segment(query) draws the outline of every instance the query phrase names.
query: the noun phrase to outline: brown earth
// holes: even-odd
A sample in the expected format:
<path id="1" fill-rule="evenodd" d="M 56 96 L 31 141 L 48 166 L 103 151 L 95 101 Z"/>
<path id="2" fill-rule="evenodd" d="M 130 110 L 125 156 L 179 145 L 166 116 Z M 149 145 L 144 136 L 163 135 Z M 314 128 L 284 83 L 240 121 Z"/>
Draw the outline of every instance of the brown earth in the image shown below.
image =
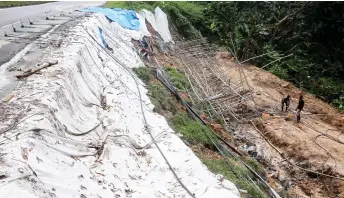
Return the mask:
<path id="1" fill-rule="evenodd" d="M 344 115 L 342 115 L 332 106 L 308 93 L 305 93 L 288 82 L 283 80 L 272 74 L 252 65 L 243 65 L 242 68 L 247 77 L 248 83 L 251 87 L 254 93 L 254 101 L 257 107 L 273 115 L 267 118 L 256 121 L 258 128 L 263 134 L 279 151 L 277 151 L 255 130 L 253 126 L 248 124 L 244 125 L 235 133 L 234 138 L 237 146 L 244 144 L 255 145 L 257 149 L 259 161 L 265 166 L 268 174 L 268 180 L 271 186 L 280 193 L 281 197 L 312 197 L 316 198 L 335 197 L 344 197 L 344 181 L 339 179 L 335 179 L 300 170 L 297 166 L 309 170 L 330 175 L 335 177 L 344 178 L 344 137 L 340 135 L 343 133 L 344 119 Z M 240 78 L 239 69 L 235 62 L 234 58 L 227 52 L 218 52 L 216 55 L 217 62 L 230 78 L 231 85 L 236 84 Z M 160 65 L 169 65 L 177 68 L 181 68 L 181 62 L 172 54 L 158 53 L 154 55 L 159 61 Z M 298 98 L 301 93 L 304 96 L 305 104 L 300 125 L 295 123 L 295 115 L 293 111 L 297 107 Z M 219 135 L 229 142 L 234 141 L 232 136 L 216 123 L 212 123 L 211 126 L 216 132 Z M 292 98 L 289 112 L 281 112 L 281 99 L 289 94 Z M 192 146 L 194 151 L 215 157 L 213 152 L 205 148 L 198 146 Z M 151 33 L 155 35 L 151 27 L 147 26 Z M 292 162 L 295 166 L 291 165 L 288 161 Z M 292 119 L 285 119 L 287 117 Z"/>
<path id="2" fill-rule="evenodd" d="M 282 152 L 283 156 L 287 158 L 292 162 L 304 168 L 334 176 L 344 178 L 344 135 L 342 135 L 344 123 L 344 115 L 342 115 L 332 106 L 308 93 L 303 93 L 305 102 L 305 106 L 301 116 L 301 124 L 295 123 L 295 110 L 301 90 L 272 74 L 252 65 L 242 65 L 245 74 L 246 74 L 248 82 L 254 93 L 254 99 L 257 107 L 273 115 L 259 121 L 259 128 L 266 137 Z M 264 139 L 261 135 L 251 127 L 247 127 L 244 134 L 238 134 L 245 139 L 259 146 L 262 159 L 268 166 L 272 167 L 272 177 L 275 177 L 278 172 L 286 171 L 289 184 L 284 183 L 284 187 L 290 185 L 289 195 L 295 196 L 296 195 L 307 197 L 344 197 L 344 181 L 339 179 L 332 179 L 322 176 L 321 178 L 316 174 L 305 173 L 294 167 L 291 167 Z M 239 67 L 230 56 L 227 52 L 220 52 L 215 56 L 221 68 L 227 72 L 231 79 L 231 86 L 240 80 Z M 281 99 L 288 95 L 292 97 L 291 104 L 289 112 L 281 112 Z M 286 119 L 287 116 L 292 119 Z"/>

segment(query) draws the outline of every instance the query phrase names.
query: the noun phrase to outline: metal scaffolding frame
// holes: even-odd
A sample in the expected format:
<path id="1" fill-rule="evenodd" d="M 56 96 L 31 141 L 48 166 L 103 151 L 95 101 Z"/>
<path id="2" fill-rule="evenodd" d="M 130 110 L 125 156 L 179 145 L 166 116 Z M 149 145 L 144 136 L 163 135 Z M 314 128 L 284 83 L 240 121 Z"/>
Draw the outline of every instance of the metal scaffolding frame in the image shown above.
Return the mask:
<path id="1" fill-rule="evenodd" d="M 195 39 L 190 40 L 176 41 L 173 54 L 177 59 L 179 63 L 179 69 L 184 72 L 190 84 L 191 90 L 187 90 L 189 92 L 195 93 L 190 95 L 191 99 L 198 109 L 212 117 L 219 116 L 223 119 L 226 124 L 233 123 L 244 122 L 257 115 L 257 111 L 252 93 L 252 89 L 247 80 L 241 64 L 238 61 L 235 65 L 238 69 L 240 76 L 239 82 L 234 85 L 231 85 L 230 78 L 217 62 L 215 58 L 216 53 L 215 49 L 209 44 L 205 38 L 200 37 Z"/>

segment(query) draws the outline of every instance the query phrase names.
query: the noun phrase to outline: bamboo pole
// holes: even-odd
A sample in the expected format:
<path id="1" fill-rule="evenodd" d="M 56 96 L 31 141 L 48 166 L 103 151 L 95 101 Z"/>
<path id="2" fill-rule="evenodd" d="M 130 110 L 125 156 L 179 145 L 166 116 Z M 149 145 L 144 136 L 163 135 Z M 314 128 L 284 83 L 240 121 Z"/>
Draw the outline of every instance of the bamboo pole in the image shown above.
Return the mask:
<path id="1" fill-rule="evenodd" d="M 33 69 L 30 69 L 23 72 L 23 73 L 15 76 L 19 79 L 20 79 L 24 78 L 36 73 L 41 70 L 49 67 L 53 65 L 56 65 L 58 63 L 57 59 L 56 61 L 50 62 L 45 62 L 40 66 Z"/>

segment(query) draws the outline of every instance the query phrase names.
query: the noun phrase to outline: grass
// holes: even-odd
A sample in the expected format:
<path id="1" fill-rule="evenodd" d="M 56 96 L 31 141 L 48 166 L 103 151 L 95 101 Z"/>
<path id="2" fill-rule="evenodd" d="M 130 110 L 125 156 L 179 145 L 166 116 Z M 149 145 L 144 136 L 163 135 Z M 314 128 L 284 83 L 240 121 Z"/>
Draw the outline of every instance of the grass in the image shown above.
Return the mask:
<path id="1" fill-rule="evenodd" d="M 107 1 L 105 5 L 105 7 L 110 8 L 116 8 L 131 9 L 137 11 L 141 11 L 139 10 L 145 9 L 150 11 L 154 11 L 155 7 L 161 3 L 162 2 L 158 2 L 140 1 Z"/>
<path id="2" fill-rule="evenodd" d="M 185 112 L 180 112 L 176 114 L 170 120 L 172 124 L 174 129 L 182 134 L 184 139 L 190 143 L 195 145 L 196 144 L 200 144 L 198 143 L 205 145 L 206 147 L 214 149 L 214 147 L 211 141 L 207 136 L 206 134 L 207 134 L 212 137 L 211 133 L 212 134 L 209 128 L 208 127 L 203 125 L 199 122 L 189 117 L 187 113 Z"/>
<path id="3" fill-rule="evenodd" d="M 167 67 L 165 67 L 165 69 L 169 76 L 171 81 L 175 87 L 179 89 L 181 91 L 185 91 L 189 88 L 189 84 L 187 80 L 184 75 L 185 74 L 180 73 L 180 72 L 173 68 Z"/>
<path id="4" fill-rule="evenodd" d="M 151 77 L 151 73 L 149 69 L 146 67 L 139 67 L 137 68 L 133 68 L 133 70 L 137 75 L 144 83 L 148 83 L 148 81 Z"/>
<path id="5" fill-rule="evenodd" d="M 172 114 L 176 113 L 177 109 L 176 109 L 175 105 L 177 101 L 165 87 L 159 82 L 155 80 L 154 82 L 155 78 L 149 68 L 145 67 L 140 67 L 138 68 L 134 68 L 133 70 L 136 74 L 143 82 L 147 84 L 148 94 L 154 106 L 154 111 L 158 113 L 171 112 Z"/>
<path id="6" fill-rule="evenodd" d="M 15 7 L 22 6 L 33 5 L 47 3 L 52 2 L 54 1 L 0 1 L 0 8 L 4 8 Z"/>
<path id="7" fill-rule="evenodd" d="M 154 105 L 155 106 L 154 111 L 158 113 L 163 113 L 163 111 L 167 111 L 172 113 L 173 114 L 177 112 L 175 105 L 177 101 L 166 89 L 163 85 L 159 84 L 148 84 L 147 89 L 148 87 L 148 95 L 150 96 L 151 100 Z"/>
<path id="8" fill-rule="evenodd" d="M 193 145 L 198 145 L 200 144 L 209 149 L 215 154 L 216 153 L 215 148 L 211 141 L 206 134 L 213 138 L 213 135 L 211 129 L 190 117 L 185 110 L 178 110 L 177 107 L 178 102 L 172 94 L 160 82 L 156 80 L 149 68 L 145 67 L 142 67 L 133 69 L 140 79 L 147 84 L 148 94 L 155 107 L 155 111 L 162 114 L 167 111 L 173 115 L 167 117 L 165 116 L 170 124 L 174 131 L 181 133 L 183 135 L 182 139 Z M 249 194 L 243 194 L 243 197 L 262 198 L 266 197 L 264 193 L 258 189 L 258 187 L 249 180 L 249 178 L 254 179 L 254 177 L 248 169 L 234 159 L 228 158 L 231 165 L 230 168 L 225 161 L 221 159 L 215 159 L 208 154 L 199 152 L 195 150 L 196 154 L 205 165 L 214 173 L 223 175 L 228 180 L 232 182 L 241 189 L 246 190 Z M 183 74 L 172 68 L 166 68 L 166 70 L 173 84 L 180 90 L 185 90 L 189 85 Z M 265 174 L 265 170 L 257 161 L 250 159 L 244 159 L 244 161 L 256 171 L 260 175 L 264 178 Z"/>
<path id="9" fill-rule="evenodd" d="M 177 101 L 173 95 L 158 81 L 154 81 L 154 77 L 155 78 L 147 67 L 139 67 L 132 70 L 137 74 L 139 78 L 147 84 L 148 94 L 151 100 L 155 107 L 154 111 L 159 113 L 163 113 L 163 111 L 167 111 L 173 114 L 172 115 L 169 120 L 175 130 L 182 134 L 185 140 L 192 144 L 196 144 L 200 143 L 205 145 L 209 148 L 212 148 L 212 143 L 205 133 L 211 135 L 210 129 L 199 122 L 195 120 L 188 116 L 187 112 L 178 112 L 176 107 Z M 173 83 L 178 82 L 179 86 L 178 89 L 185 89 L 188 85 L 183 74 L 180 73 L 174 69 L 170 68 L 166 68 L 168 74 L 171 74 L 170 78 Z"/>
<path id="10" fill-rule="evenodd" d="M 256 172 L 264 179 L 266 179 L 266 173 L 264 168 L 260 163 L 253 159 L 249 159 L 251 158 L 247 159 L 242 160 L 248 165 Z"/>
<path id="11" fill-rule="evenodd" d="M 203 6 L 200 5 L 192 2 L 182 1 L 165 1 L 167 2 L 159 1 L 107 1 L 105 5 L 105 7 L 110 8 L 115 8 L 132 9 L 136 11 L 141 11 L 139 10 L 146 9 L 152 11 L 158 6 L 164 9 L 164 8 L 173 6 L 180 10 L 181 12 L 182 13 L 191 18 L 204 15 L 203 14 Z"/>
<path id="12" fill-rule="evenodd" d="M 266 196 L 261 191 L 257 189 L 257 187 L 246 179 L 248 177 L 253 178 L 252 174 L 244 167 L 240 165 L 238 165 L 231 159 L 228 160 L 234 165 L 232 167 L 236 174 L 234 174 L 234 172 L 228 168 L 228 166 L 224 160 L 220 159 L 213 159 L 205 158 L 201 155 L 197 155 L 201 160 L 209 169 L 211 171 L 214 173 L 223 175 L 226 179 L 232 182 L 244 190 L 247 190 L 248 194 L 253 198 L 265 198 Z"/>

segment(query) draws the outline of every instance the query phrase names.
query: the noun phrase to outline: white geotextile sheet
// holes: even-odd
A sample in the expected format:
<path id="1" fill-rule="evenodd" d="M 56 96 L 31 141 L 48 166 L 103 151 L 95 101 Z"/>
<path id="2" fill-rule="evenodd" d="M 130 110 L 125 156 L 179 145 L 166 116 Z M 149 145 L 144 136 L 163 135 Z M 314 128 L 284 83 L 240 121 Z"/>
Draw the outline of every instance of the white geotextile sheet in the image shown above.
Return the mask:
<path id="1" fill-rule="evenodd" d="M 19 115 L 19 125 L 0 136 L 2 156 L 0 166 L 1 174 L 7 176 L 0 180 L 0 197 L 129 197 L 144 198 L 189 197 L 187 193 L 179 184 L 156 147 L 152 145 L 146 149 L 133 149 L 133 142 L 142 146 L 151 143 L 151 138 L 144 127 L 138 89 L 132 74 L 122 67 L 132 68 L 144 66 L 130 40 L 147 34 L 144 29 L 138 33 L 134 31 L 125 30 L 116 23 L 109 23 L 103 15 L 91 15 L 80 25 L 72 28 L 73 32 L 66 35 L 60 48 L 51 46 L 42 50 L 40 61 L 59 60 L 58 64 L 43 70 L 40 75 L 33 75 L 21 82 L 13 92 L 14 96 L 4 109 L 14 118 Z M 180 179 L 198 198 L 240 197 L 237 188 L 229 181 L 223 180 L 209 171 L 168 125 L 165 118 L 153 112 L 153 106 L 150 101 L 143 83 L 135 77 L 138 81 L 143 103 L 143 108 L 153 135 Z M 102 28 L 106 42 L 113 50 L 112 55 L 117 60 L 115 61 L 94 42 L 87 32 L 101 44 L 98 27 Z M 95 147 L 101 147 L 105 141 L 101 156 L 97 156 Z M 7 120 L 2 127 L 9 128 L 13 120 Z M 70 133 L 80 134 L 95 128 L 85 135 L 74 136 Z M 102 108 L 100 101 L 106 102 L 106 109 Z M 116 61 L 121 61 L 122 66 Z"/>
<path id="2" fill-rule="evenodd" d="M 154 30 L 158 32 L 164 41 L 165 42 L 173 42 L 171 34 L 169 30 L 169 26 L 167 16 L 159 7 L 156 7 L 154 14 L 151 12 L 147 10 L 143 9 L 140 13 L 140 15 L 144 16 L 147 20 L 152 26 Z"/>

